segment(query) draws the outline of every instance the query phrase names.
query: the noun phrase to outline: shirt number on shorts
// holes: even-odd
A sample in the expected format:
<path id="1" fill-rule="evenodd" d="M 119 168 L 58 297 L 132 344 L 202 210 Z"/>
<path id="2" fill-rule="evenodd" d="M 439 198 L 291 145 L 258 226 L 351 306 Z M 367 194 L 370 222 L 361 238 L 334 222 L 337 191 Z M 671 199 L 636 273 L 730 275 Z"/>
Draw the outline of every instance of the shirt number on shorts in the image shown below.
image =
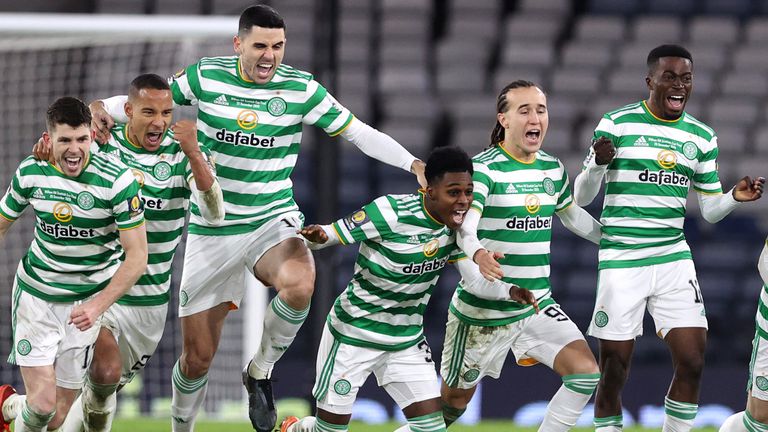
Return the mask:
<path id="1" fill-rule="evenodd" d="M 702 303 L 702 295 L 700 290 L 699 285 L 697 280 L 689 280 L 689 283 L 692 287 L 694 291 L 695 299 L 695 303 Z"/>
<path id="2" fill-rule="evenodd" d="M 553 305 L 548 307 L 544 311 L 545 315 L 549 317 L 554 319 L 559 322 L 563 321 L 567 321 L 569 320 L 568 316 L 557 307 Z"/>
<path id="3" fill-rule="evenodd" d="M 426 340 L 427 339 L 423 339 L 417 346 L 418 349 L 425 351 L 425 360 L 428 364 L 433 362 L 431 355 L 431 349 L 428 344 Z"/>
<path id="4" fill-rule="evenodd" d="M 96 350 L 95 349 L 95 342 L 94 344 L 86 346 L 85 351 L 84 362 L 82 366 L 83 369 L 87 369 L 89 365 L 89 355 L 92 355 L 92 351 Z"/>
<path id="5" fill-rule="evenodd" d="M 141 359 L 135 362 L 135 363 L 130 370 L 136 372 L 144 368 L 147 362 L 151 357 L 151 355 L 142 355 Z"/>

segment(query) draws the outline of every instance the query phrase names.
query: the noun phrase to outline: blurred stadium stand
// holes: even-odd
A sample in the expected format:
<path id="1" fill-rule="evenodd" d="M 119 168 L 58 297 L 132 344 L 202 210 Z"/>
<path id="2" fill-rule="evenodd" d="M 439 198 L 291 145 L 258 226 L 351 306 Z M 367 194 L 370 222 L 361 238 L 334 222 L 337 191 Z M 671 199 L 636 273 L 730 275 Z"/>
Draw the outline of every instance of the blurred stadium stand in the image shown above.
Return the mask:
<path id="1" fill-rule="evenodd" d="M 486 147 L 495 118 L 495 99 L 502 85 L 519 78 L 536 81 L 548 94 L 550 125 L 543 149 L 561 158 L 572 179 L 578 173 L 595 125 L 603 113 L 647 97 L 645 59 L 649 50 L 659 43 L 680 43 L 690 48 L 694 59 L 694 91 L 686 111 L 715 128 L 719 136 L 721 180 L 728 189 L 742 176 L 768 175 L 768 0 L 590 0 L 578 1 L 556 0 L 339 0 L 337 84 L 332 93 L 358 117 L 394 137 L 419 157 L 425 158 L 432 146 L 454 144 L 474 154 Z M 27 57 L 23 51 L 0 52 L 0 124 L 4 154 L 0 161 L 0 186 L 4 186 L 42 129 L 42 113 L 53 97 L 75 93 L 86 99 L 120 93 L 131 78 L 141 72 L 171 73 L 185 64 L 170 63 L 162 56 L 175 48 L 155 44 L 123 44 L 124 58 L 144 58 L 143 62 L 107 62 L 99 60 L 111 47 L 53 52 Z M 691 194 L 686 233 L 693 251 L 710 322 L 708 365 L 748 366 L 759 282 L 755 265 L 766 231 L 768 199 L 742 207 L 715 227 L 701 220 L 695 197 Z M 583 331 L 590 320 L 596 282 L 596 247 L 578 238 L 557 223 L 552 244 L 552 276 L 554 295 Z M 238 0 L 68 0 L 0 2 L 0 12 L 29 12 L 237 14 L 249 3 Z M 372 161 L 348 143 L 342 143 L 338 181 L 340 217 L 381 194 L 411 192 L 415 185 L 410 174 Z M 286 18 L 288 39 L 285 63 L 313 72 L 313 0 L 272 0 L 271 4 Z M 172 306 L 165 340 L 147 370 L 154 387 L 144 395 L 168 395 L 169 370 L 178 353 L 180 338 Z M 29 225 L 13 228 L 0 259 L 0 311 L 10 311 L 9 288 L 19 259 L 29 245 Z M 441 351 L 445 313 L 458 277 L 450 270 L 436 288 L 426 321 L 428 338 L 438 359 Z M 298 202 L 312 222 L 318 198 L 312 194 L 312 153 L 322 150 L 306 132 L 300 161 L 294 176 Z M 300 363 L 313 372 L 315 348 L 305 328 L 283 361 Z M 56 62 L 75 62 L 82 58 L 83 84 L 75 87 L 49 80 Z M 669 359 L 663 343 L 638 344 L 635 365 L 668 365 Z M 345 287 L 354 265 L 355 249 L 338 249 L 335 253 L 337 293 Z M 0 320 L 0 354 L 5 355 L 11 342 L 9 320 Z M 18 382 L 18 377 L 7 364 L 0 364 L 0 380 Z M 229 40 L 209 42 L 221 54 L 230 54 Z M 655 338 L 652 320 L 645 320 L 646 338 Z M 44 92 L 29 90 L 32 81 L 49 86 Z M 600 201 L 587 207 L 594 216 L 600 215 Z M 239 361 L 223 366 L 231 370 L 241 368 Z"/>

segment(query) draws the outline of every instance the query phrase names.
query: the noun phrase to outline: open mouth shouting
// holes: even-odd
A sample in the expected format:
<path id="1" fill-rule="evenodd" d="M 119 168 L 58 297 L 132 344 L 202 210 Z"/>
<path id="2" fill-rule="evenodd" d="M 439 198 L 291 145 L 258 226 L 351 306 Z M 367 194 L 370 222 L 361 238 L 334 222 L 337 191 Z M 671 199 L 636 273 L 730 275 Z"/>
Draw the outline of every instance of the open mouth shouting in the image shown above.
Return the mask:
<path id="1" fill-rule="evenodd" d="M 66 152 L 62 157 L 60 162 L 62 171 L 69 175 L 75 176 L 79 174 L 82 169 L 85 159 L 85 155 L 81 153 L 79 154 L 73 152 Z"/>
<path id="2" fill-rule="evenodd" d="M 541 141 L 541 130 L 537 128 L 533 128 L 526 131 L 525 136 L 525 140 L 527 144 L 532 145 L 539 145 Z"/>
<path id="3" fill-rule="evenodd" d="M 274 63 L 269 63 L 262 62 L 256 64 L 256 77 L 260 80 L 265 80 L 269 79 L 274 69 Z"/>
<path id="4" fill-rule="evenodd" d="M 450 220 L 453 226 L 456 227 L 460 226 L 463 222 L 465 218 L 467 211 L 467 209 L 456 209 L 458 210 L 453 210 L 450 215 Z"/>
<path id="5" fill-rule="evenodd" d="M 145 144 L 150 148 L 155 148 L 159 146 L 162 140 L 162 135 L 163 135 L 162 131 L 148 131 L 145 136 Z"/>
<path id="6" fill-rule="evenodd" d="M 666 98 L 666 102 L 670 110 L 674 112 L 679 112 L 683 110 L 685 105 L 685 101 L 686 99 L 684 95 L 671 95 Z"/>

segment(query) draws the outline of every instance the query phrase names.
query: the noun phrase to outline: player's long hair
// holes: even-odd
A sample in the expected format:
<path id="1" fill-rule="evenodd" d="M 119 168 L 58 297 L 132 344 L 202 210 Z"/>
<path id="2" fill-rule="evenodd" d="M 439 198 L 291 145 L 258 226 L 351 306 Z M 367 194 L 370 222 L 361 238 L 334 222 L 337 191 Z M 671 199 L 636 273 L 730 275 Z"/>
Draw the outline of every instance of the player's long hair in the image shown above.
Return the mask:
<path id="1" fill-rule="evenodd" d="M 497 113 L 505 113 L 509 108 L 507 98 L 508 91 L 518 88 L 538 87 L 535 83 L 525 80 L 515 80 L 504 87 L 501 91 L 497 99 Z M 502 144 L 505 137 L 504 128 L 498 120 L 498 117 L 490 138 L 490 147 Z"/>

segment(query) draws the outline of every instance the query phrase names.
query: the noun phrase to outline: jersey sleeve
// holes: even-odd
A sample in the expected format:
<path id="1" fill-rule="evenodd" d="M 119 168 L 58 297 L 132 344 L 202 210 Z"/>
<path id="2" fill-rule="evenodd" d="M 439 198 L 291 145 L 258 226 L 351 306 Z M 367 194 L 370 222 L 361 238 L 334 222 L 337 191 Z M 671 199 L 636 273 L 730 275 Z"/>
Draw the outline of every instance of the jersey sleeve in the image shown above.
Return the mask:
<path id="1" fill-rule="evenodd" d="M 474 173 L 472 177 L 473 183 L 473 200 L 471 206 L 477 210 L 482 214 L 488 196 L 493 185 L 493 181 L 490 174 L 488 167 L 484 164 L 473 161 L 473 165 Z"/>
<path id="2" fill-rule="evenodd" d="M 111 202 L 116 223 L 119 230 L 128 230 L 139 226 L 144 223 L 144 206 L 141 195 L 139 186 L 130 170 L 124 170 L 118 177 L 112 187 L 112 198 Z"/>
<path id="3" fill-rule="evenodd" d="M 700 149 L 698 156 L 698 160 L 693 177 L 693 186 L 694 190 L 701 193 L 712 194 L 722 193 L 722 186 L 719 178 L 717 162 L 718 151 L 717 141 L 717 137 L 714 135 L 710 141 L 707 149 Z"/>
<path id="4" fill-rule="evenodd" d="M 11 221 L 15 221 L 29 204 L 29 196 L 33 187 L 25 187 L 21 172 L 21 165 L 16 171 L 7 190 L 0 203 L 0 216 Z"/>
<path id="5" fill-rule="evenodd" d="M 614 121 L 606 114 L 600 121 L 594 130 L 592 143 L 603 137 L 610 139 L 617 148 L 619 144 L 620 132 L 616 129 L 618 128 Z M 595 156 L 593 146 L 590 144 L 587 154 L 583 162 L 582 170 L 586 170 Z"/>
<path id="6" fill-rule="evenodd" d="M 380 239 L 389 226 L 382 212 L 382 207 L 387 207 L 389 204 L 386 197 L 381 197 L 369 204 L 347 216 L 338 220 L 331 225 L 341 244 L 349 244 L 366 240 L 373 240 Z"/>
<path id="7" fill-rule="evenodd" d="M 560 181 L 556 183 L 558 197 L 556 206 L 555 211 L 561 211 L 570 206 L 573 201 L 572 193 L 569 178 L 564 166 L 561 161 L 558 161 L 562 175 Z"/>
<path id="8" fill-rule="evenodd" d="M 199 63 L 195 63 L 185 68 L 180 70 L 175 74 L 169 78 L 169 84 L 171 89 L 174 102 L 178 105 L 196 105 L 201 92 L 198 73 L 199 67 Z"/>
<path id="9" fill-rule="evenodd" d="M 303 105 L 302 114 L 302 123 L 309 125 L 313 125 L 322 128 L 329 136 L 335 136 L 343 132 L 351 122 L 353 118 L 352 113 L 344 107 L 320 84 L 314 80 L 310 80 L 307 85 L 307 98 Z"/>

